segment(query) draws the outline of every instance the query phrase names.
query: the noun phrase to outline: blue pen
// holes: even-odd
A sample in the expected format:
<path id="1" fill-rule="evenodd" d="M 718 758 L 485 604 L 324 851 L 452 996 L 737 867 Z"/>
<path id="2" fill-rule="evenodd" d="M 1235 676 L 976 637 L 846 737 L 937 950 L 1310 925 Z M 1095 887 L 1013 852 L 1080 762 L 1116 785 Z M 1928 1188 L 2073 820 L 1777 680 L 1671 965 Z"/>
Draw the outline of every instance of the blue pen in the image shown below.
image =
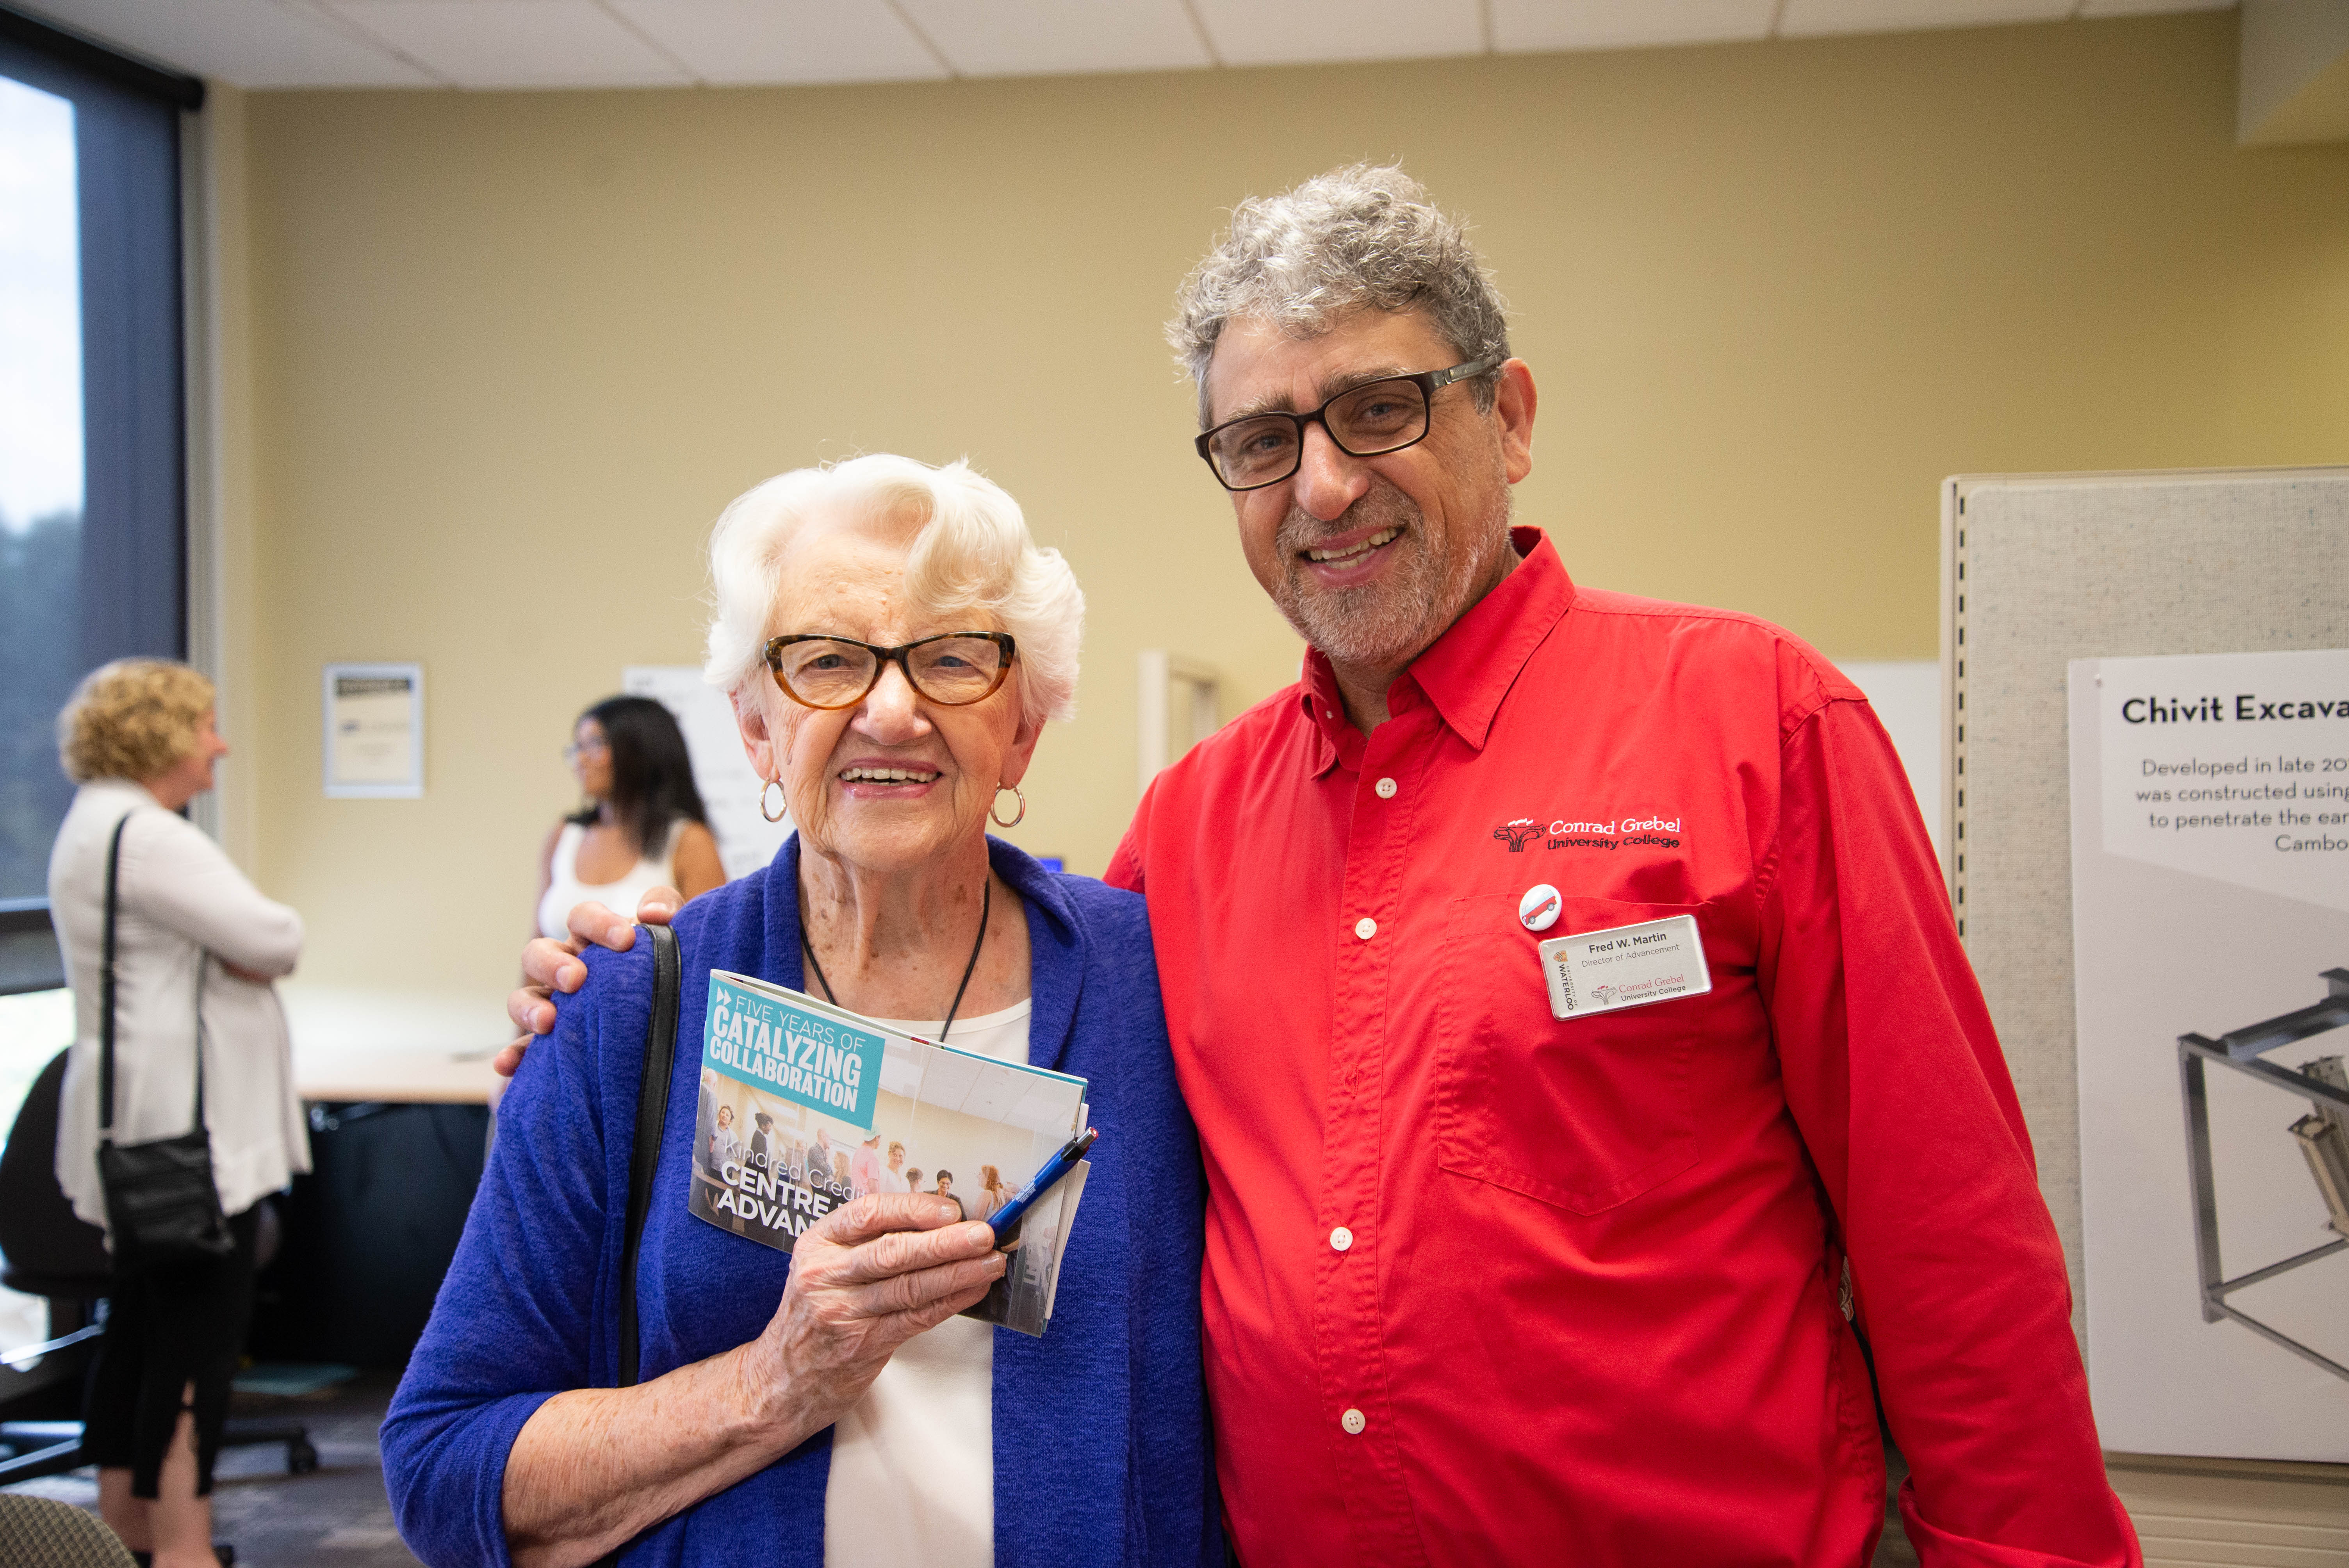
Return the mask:
<path id="1" fill-rule="evenodd" d="M 1005 1233 L 1019 1222 L 1040 1196 L 1075 1170 L 1098 1137 L 1097 1130 L 1089 1128 L 1058 1150 L 1019 1192 L 986 1219 L 999 1242 Z"/>

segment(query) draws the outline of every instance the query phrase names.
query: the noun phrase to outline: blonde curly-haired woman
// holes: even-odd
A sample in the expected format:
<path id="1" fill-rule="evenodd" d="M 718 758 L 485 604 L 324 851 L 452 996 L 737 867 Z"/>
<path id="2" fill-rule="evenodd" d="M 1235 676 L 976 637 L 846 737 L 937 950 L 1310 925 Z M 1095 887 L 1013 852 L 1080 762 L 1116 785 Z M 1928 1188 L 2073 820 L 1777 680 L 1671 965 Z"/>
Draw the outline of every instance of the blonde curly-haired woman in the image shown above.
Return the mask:
<path id="1" fill-rule="evenodd" d="M 115 861 L 115 1066 L 112 1139 L 125 1145 L 186 1133 L 194 1122 L 199 1051 L 216 1188 L 236 1246 L 227 1257 L 117 1278 L 89 1397 L 85 1449 L 99 1467 L 101 1514 L 126 1543 L 160 1568 L 212 1568 L 211 1477 L 252 1304 L 256 1202 L 310 1167 L 306 1131 L 292 1081 L 288 1035 L 270 982 L 294 969 L 304 934 L 297 913 L 262 895 L 212 840 L 178 813 L 213 783 L 213 766 L 229 749 L 215 732 L 212 686 L 202 674 L 173 661 L 125 658 L 84 678 L 57 719 L 61 762 L 79 789 L 59 830 L 49 865 L 50 907 L 76 998 L 78 1028 L 63 1087 L 56 1171 L 80 1217 L 102 1227 L 108 1213 L 97 1161 L 109 860 Z"/>

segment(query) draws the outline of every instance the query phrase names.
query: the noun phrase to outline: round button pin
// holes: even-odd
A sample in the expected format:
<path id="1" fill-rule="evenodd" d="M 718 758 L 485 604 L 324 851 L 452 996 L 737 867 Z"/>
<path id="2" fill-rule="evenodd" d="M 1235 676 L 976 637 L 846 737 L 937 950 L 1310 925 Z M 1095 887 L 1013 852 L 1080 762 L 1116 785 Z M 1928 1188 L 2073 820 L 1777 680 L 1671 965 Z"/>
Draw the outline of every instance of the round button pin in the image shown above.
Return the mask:
<path id="1" fill-rule="evenodd" d="M 1529 888 L 1521 898 L 1518 914 L 1522 924 L 1528 930 L 1537 932 L 1546 930 L 1555 923 L 1561 911 L 1561 896 L 1556 887 L 1544 883 Z"/>

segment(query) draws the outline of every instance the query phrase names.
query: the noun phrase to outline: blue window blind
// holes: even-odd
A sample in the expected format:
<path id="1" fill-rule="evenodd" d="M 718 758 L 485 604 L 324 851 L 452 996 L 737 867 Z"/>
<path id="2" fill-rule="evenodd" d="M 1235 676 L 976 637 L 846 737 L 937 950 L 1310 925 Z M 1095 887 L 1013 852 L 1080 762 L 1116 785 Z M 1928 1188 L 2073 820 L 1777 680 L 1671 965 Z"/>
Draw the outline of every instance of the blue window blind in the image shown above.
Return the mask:
<path id="1" fill-rule="evenodd" d="M 201 106 L 202 87 L 0 8 L 0 130 L 15 176 L 0 189 L 0 401 L 9 429 L 0 435 L 0 667 L 9 674 L 0 684 L 0 994 L 62 984 L 47 918 L 46 872 L 49 845 L 73 790 L 57 762 L 54 718 L 76 681 L 96 665 L 126 655 L 186 655 L 187 531 L 180 153 L 182 115 Z"/>

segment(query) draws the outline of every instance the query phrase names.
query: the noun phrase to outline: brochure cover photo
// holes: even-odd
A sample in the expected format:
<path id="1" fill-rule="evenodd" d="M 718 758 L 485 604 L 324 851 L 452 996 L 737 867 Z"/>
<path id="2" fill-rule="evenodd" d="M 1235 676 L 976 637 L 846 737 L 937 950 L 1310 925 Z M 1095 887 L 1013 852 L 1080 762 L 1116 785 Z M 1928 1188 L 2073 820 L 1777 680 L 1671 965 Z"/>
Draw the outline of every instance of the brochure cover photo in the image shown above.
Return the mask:
<path id="1" fill-rule="evenodd" d="M 874 1021 L 755 977 L 717 970 L 710 975 L 688 1207 L 692 1215 L 745 1240 L 785 1252 L 822 1215 L 867 1191 L 942 1194 L 981 1221 L 1085 1125 L 1085 1080 L 889 1032 Z M 1038 1202 L 997 1244 L 1009 1253 L 1010 1265 L 987 1298 L 965 1314 L 1036 1336 L 1043 1333 L 1085 1175 L 1082 1168 Z"/>

